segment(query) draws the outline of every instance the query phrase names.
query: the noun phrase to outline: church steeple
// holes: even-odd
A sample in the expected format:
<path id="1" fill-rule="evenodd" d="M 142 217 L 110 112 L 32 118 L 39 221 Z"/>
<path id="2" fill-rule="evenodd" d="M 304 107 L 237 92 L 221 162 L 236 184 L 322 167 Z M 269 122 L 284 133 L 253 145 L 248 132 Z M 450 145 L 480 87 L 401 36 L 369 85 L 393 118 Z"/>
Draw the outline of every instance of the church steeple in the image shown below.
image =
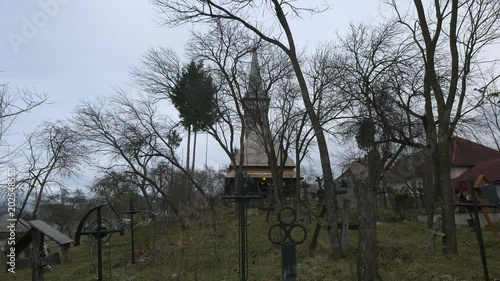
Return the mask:
<path id="1" fill-rule="evenodd" d="M 260 66 L 256 49 L 254 49 L 252 53 L 252 57 L 248 81 L 248 88 L 243 99 L 243 102 L 245 114 L 245 122 L 247 127 L 246 134 L 247 135 L 258 128 L 257 125 L 265 122 L 269 109 L 269 98 L 267 94 L 264 90 L 264 84 L 260 72 Z"/>
<path id="2" fill-rule="evenodd" d="M 252 57 L 249 76 L 248 83 L 248 89 L 246 93 L 245 98 L 254 98 L 265 97 L 265 94 L 263 90 L 263 83 L 262 78 L 260 74 L 260 66 L 258 61 L 258 57 L 256 49 L 254 49 L 252 53 Z"/>

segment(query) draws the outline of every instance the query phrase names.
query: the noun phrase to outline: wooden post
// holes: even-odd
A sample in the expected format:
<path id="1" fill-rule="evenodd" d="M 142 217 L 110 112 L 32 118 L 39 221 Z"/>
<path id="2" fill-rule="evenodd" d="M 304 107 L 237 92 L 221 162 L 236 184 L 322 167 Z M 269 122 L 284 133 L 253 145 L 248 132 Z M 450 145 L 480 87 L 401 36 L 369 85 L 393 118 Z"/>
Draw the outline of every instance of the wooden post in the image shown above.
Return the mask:
<path id="1" fill-rule="evenodd" d="M 41 255 L 43 251 L 43 245 L 44 237 L 43 233 L 42 233 L 36 229 L 32 229 L 33 232 L 32 235 L 32 281 L 44 281 L 43 268 L 41 259 Z"/>
<path id="2" fill-rule="evenodd" d="M 349 218 L 350 200 L 348 199 L 344 199 L 343 204 L 343 212 L 342 230 L 341 243 L 342 253 L 346 254 L 348 249 L 348 236 L 349 222 Z"/>
<path id="3" fill-rule="evenodd" d="M 63 244 L 65 245 L 60 245 L 59 250 L 60 255 L 62 258 L 62 262 L 65 263 L 70 263 L 72 260 L 69 252 L 70 244 Z"/>
<path id="4" fill-rule="evenodd" d="M 320 204 L 318 211 L 317 218 L 317 222 L 315 227 L 310 245 L 309 250 L 312 251 L 316 248 L 317 243 L 321 227 L 320 221 L 319 218 L 323 218 L 324 217 L 326 213 L 326 209 L 324 205 L 325 204 Z"/>

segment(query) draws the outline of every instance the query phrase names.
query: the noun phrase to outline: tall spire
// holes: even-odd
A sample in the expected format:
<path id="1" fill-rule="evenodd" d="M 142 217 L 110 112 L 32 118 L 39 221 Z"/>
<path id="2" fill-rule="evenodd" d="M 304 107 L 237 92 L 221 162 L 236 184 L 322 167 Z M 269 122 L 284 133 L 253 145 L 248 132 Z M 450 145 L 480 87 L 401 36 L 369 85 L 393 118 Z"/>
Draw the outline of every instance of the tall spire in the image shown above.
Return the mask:
<path id="1" fill-rule="evenodd" d="M 247 128 L 245 133 L 247 137 L 253 131 L 263 124 L 267 124 L 267 116 L 269 109 L 269 99 L 267 94 L 264 90 L 264 84 L 260 72 L 260 66 L 258 61 L 257 50 L 253 49 L 249 76 L 248 87 L 247 91 L 243 99 L 245 124 L 246 124 Z"/>
<path id="2" fill-rule="evenodd" d="M 247 92 L 245 97 L 248 98 L 265 98 L 265 94 L 263 92 L 263 83 L 262 78 L 260 74 L 260 66 L 258 60 L 257 52 L 257 48 L 252 49 L 252 58 L 249 76 L 249 83 Z"/>

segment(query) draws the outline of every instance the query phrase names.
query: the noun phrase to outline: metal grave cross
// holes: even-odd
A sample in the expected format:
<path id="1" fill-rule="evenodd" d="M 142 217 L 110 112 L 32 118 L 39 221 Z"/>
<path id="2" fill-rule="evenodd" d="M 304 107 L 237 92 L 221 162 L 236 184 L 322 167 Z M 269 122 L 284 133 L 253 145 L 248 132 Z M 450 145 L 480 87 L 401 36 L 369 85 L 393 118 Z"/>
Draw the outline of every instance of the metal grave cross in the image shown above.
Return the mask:
<path id="1" fill-rule="evenodd" d="M 90 209 L 87 213 L 82 219 L 79 224 L 75 236 L 75 241 L 74 245 L 79 247 L 81 235 L 88 235 L 90 240 L 92 238 L 96 239 L 97 243 L 98 267 L 98 281 L 103 281 L 102 250 L 102 243 L 105 238 L 109 239 L 109 235 L 113 233 L 120 233 L 120 235 L 124 235 L 124 231 L 123 226 L 120 228 L 114 228 L 108 227 L 104 224 L 104 220 L 102 217 L 102 208 L 107 205 L 102 205 Z M 95 210 L 97 218 L 95 227 L 88 230 L 83 230 L 83 226 L 86 220 Z"/>
<path id="2" fill-rule="evenodd" d="M 296 254 L 296 245 L 305 242 L 307 235 L 307 231 L 303 225 L 295 224 L 297 217 L 294 209 L 290 207 L 284 207 L 277 213 L 277 219 L 279 223 L 271 226 L 268 232 L 268 237 L 271 242 L 275 244 L 281 245 L 282 259 L 282 271 L 283 281 L 295 281 L 297 277 Z M 288 212 L 292 219 L 284 219 L 283 215 Z"/>
<path id="3" fill-rule="evenodd" d="M 229 194 L 224 196 L 223 199 L 229 200 L 233 200 L 238 202 L 239 210 L 239 215 L 240 239 L 240 251 L 241 255 L 240 264 L 240 281 L 247 281 L 247 217 L 246 210 L 248 201 L 254 199 L 262 199 L 264 195 L 253 193 L 247 193 L 246 188 L 242 188 L 242 192 L 240 193 Z"/>
<path id="4" fill-rule="evenodd" d="M 133 206 L 132 199 L 130 201 L 130 209 L 127 211 L 121 212 L 124 214 L 128 214 L 130 218 L 130 223 L 131 243 L 131 254 L 132 264 L 135 264 L 135 255 L 134 236 L 134 215 L 143 211 L 134 208 Z"/>

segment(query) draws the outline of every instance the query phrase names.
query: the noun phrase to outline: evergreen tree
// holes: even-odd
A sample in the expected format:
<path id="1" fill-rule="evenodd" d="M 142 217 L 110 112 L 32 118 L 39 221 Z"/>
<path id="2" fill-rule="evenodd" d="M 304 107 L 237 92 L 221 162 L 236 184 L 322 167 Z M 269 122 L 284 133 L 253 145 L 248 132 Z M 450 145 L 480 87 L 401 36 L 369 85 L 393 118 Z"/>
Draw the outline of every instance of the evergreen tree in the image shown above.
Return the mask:
<path id="1" fill-rule="evenodd" d="M 196 140 L 197 132 L 205 130 L 217 121 L 217 114 L 215 97 L 217 90 L 210 75 L 206 71 L 201 62 L 197 63 L 191 61 L 184 69 L 171 92 L 169 93 L 169 97 L 180 115 L 182 125 L 188 130 L 186 168 L 189 173 L 190 169 L 189 165 L 191 130 L 195 133 L 194 138 L 192 166 L 191 170 L 194 170 L 195 164 Z M 186 181 L 186 187 L 190 190 L 188 181 Z M 190 197 L 190 193 L 188 191 L 188 201 Z"/>
<path id="2" fill-rule="evenodd" d="M 195 132 L 204 130 L 213 124 L 217 121 L 217 116 L 215 95 L 217 90 L 211 77 L 204 68 L 202 63 L 197 63 L 192 61 L 184 69 L 175 86 L 170 93 L 169 97 L 180 115 L 183 126 L 188 129 L 191 129 Z"/>

